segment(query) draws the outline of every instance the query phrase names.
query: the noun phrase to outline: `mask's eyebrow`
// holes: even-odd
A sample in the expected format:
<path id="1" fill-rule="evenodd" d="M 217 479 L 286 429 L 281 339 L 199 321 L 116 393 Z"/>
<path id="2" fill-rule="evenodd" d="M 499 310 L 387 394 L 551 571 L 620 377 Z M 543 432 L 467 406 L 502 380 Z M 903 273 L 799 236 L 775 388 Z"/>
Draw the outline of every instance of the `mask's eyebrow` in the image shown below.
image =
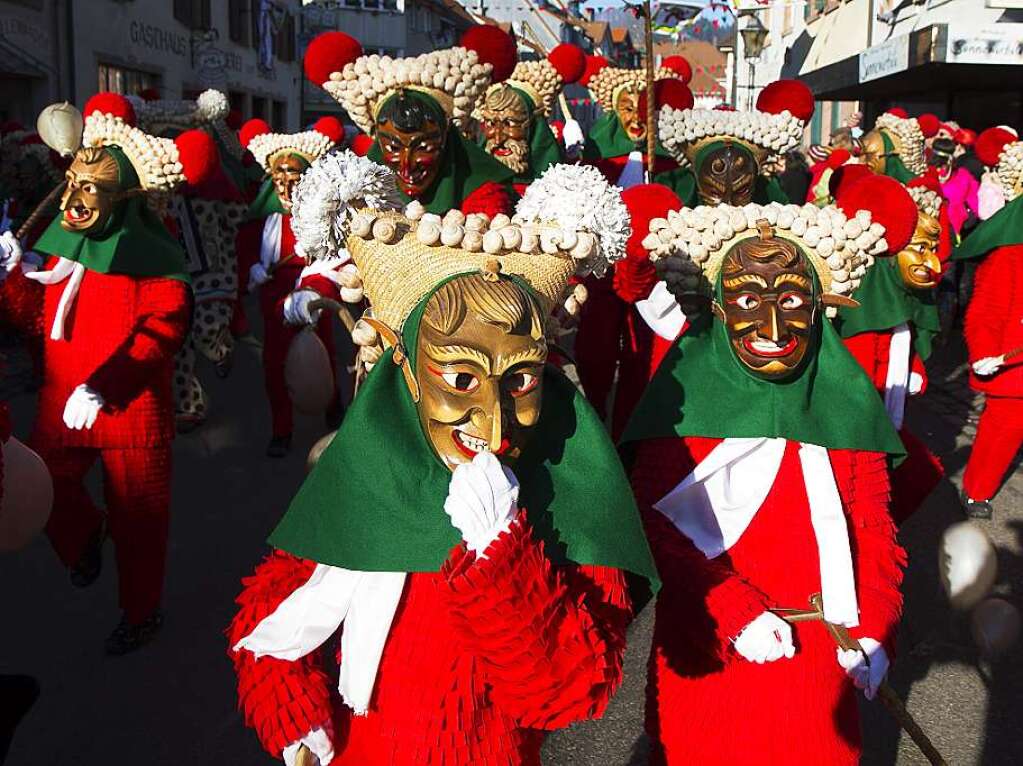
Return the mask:
<path id="1" fill-rule="evenodd" d="M 505 356 L 500 359 L 500 372 L 501 374 L 517 365 L 525 363 L 538 364 L 545 364 L 548 353 L 546 342 L 542 340 L 536 344 L 525 348 L 512 354 Z"/>
<path id="2" fill-rule="evenodd" d="M 791 273 L 783 273 L 775 277 L 774 282 L 774 286 L 778 287 L 784 284 L 793 284 L 809 292 L 811 288 L 810 280 L 802 275 Z"/>
<path id="3" fill-rule="evenodd" d="M 741 274 L 735 277 L 724 279 L 722 283 L 724 288 L 729 289 L 733 289 L 739 287 L 744 284 L 755 284 L 767 290 L 768 285 L 764 279 L 758 275 L 748 273 L 746 274 Z"/>
<path id="4" fill-rule="evenodd" d="M 435 361 L 441 364 L 458 364 L 470 361 L 481 367 L 487 375 L 491 375 L 491 361 L 487 355 L 471 347 L 462 345 L 449 345 L 439 346 L 427 343 L 424 346 L 425 352 Z"/>

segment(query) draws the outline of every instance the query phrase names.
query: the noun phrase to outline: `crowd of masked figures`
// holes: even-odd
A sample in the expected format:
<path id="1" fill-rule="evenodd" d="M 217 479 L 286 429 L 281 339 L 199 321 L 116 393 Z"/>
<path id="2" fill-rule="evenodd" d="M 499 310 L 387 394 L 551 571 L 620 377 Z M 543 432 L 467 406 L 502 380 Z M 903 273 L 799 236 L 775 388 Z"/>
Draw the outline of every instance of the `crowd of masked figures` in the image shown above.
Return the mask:
<path id="1" fill-rule="evenodd" d="M 271 756 L 292 764 L 537 764 L 545 732 L 601 715 L 619 686 L 630 620 L 650 601 L 656 615 L 645 708 L 652 763 L 857 763 L 861 750 L 856 694 L 884 703 L 931 764 L 944 761 L 885 681 L 894 653 L 907 557 L 895 534 L 943 478 L 942 464 L 903 423 L 907 399 L 927 394 L 926 359 L 938 334 L 957 332 L 938 312 L 939 295 L 956 295 L 964 264 L 977 264 L 964 320 L 972 386 L 987 398 L 961 491 L 965 519 L 943 534 L 941 574 L 950 608 L 968 616 L 980 651 L 992 660 L 1009 653 L 1021 630 L 1018 610 L 989 594 L 998 574 L 985 520 L 1023 437 L 1023 277 L 1013 263 L 1023 249 L 1023 142 L 1006 126 L 981 131 L 896 109 L 799 160 L 815 99 L 798 80 L 769 84 L 750 111 L 694 108 L 686 59 L 667 57 L 652 72 L 622 68 L 563 43 L 536 60 L 519 61 L 515 41 L 496 27 L 475 27 L 455 47 L 404 60 L 369 54 L 341 31 L 313 39 L 304 62 L 307 77 L 339 103 L 352 125 L 325 116 L 302 133 L 278 133 L 260 119 L 241 124 L 222 92 L 205 91 L 195 101 L 99 93 L 82 106 L 53 104 L 32 130 L 2 125 L 0 172 L 4 204 L 0 322 L 18 331 L 41 383 L 33 428 L 22 443 L 5 417 L 0 547 L 13 551 L 43 530 L 76 587 L 97 581 L 107 538 L 113 541 L 123 616 L 104 646 L 114 656 L 137 650 L 159 634 L 170 506 L 172 437 L 204 426 L 210 408 L 201 378 L 230 375 L 234 345 L 259 317 L 269 426 L 265 460 L 290 452 L 295 409 L 324 418 L 329 433 L 312 450 L 309 472 L 269 537 L 271 551 L 243 585 L 227 635 L 242 717 Z M 578 81 L 604 112 L 585 133 L 569 113 L 560 90 Z M 355 393 L 345 408 L 337 384 L 336 331 L 352 336 Z M 85 490 L 84 476 L 101 465 L 104 508 Z"/>

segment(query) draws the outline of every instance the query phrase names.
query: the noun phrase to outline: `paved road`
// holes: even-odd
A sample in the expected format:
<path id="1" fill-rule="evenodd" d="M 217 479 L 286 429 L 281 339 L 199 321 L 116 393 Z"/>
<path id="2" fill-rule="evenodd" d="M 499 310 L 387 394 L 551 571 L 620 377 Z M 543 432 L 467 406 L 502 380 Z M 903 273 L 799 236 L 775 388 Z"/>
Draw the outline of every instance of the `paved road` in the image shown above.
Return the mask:
<path id="1" fill-rule="evenodd" d="M 154 644 L 136 655 L 111 660 L 101 655 L 102 640 L 118 620 L 112 567 L 87 591 L 73 590 L 44 540 L 18 554 L 0 558 L 0 597 L 4 608 L 0 638 L 0 673 L 27 672 L 41 679 L 43 696 L 20 727 L 7 763 L 11 766 L 181 766 L 185 764 L 270 764 L 236 714 L 232 675 L 222 634 L 241 580 L 265 551 L 263 541 L 302 479 L 305 451 L 325 430 L 315 419 L 299 418 L 293 454 L 280 462 L 263 458 L 268 417 L 261 390 L 257 345 L 240 346 L 234 374 L 225 382 L 208 375 L 214 405 L 212 421 L 202 431 L 176 440 L 174 502 L 165 630 Z M 937 543 L 944 528 L 959 518 L 953 485 L 946 482 L 902 532 L 912 563 L 906 582 L 907 611 L 894 683 L 952 764 L 1023 764 L 1023 728 L 1018 724 L 1023 703 L 1023 652 L 1018 650 L 996 667 L 978 662 L 962 618 L 948 611 L 937 576 Z M 625 684 L 604 719 L 552 736 L 544 753 L 547 766 L 644 764 L 645 745 L 641 735 L 645 659 L 652 623 L 649 609 L 634 623 Z M 974 408 L 954 352 L 944 352 L 926 401 L 913 405 L 910 421 L 946 462 L 956 482 L 968 451 Z M 1015 476 L 999 496 L 996 521 L 985 525 L 998 544 L 1001 568 L 998 589 L 1020 605 L 1023 581 L 1023 479 Z M 882 716 L 868 712 L 868 765 L 925 763 Z M 4 385 L 20 436 L 28 432 L 33 410 L 32 395 L 20 392 L 24 377 L 16 363 Z"/>

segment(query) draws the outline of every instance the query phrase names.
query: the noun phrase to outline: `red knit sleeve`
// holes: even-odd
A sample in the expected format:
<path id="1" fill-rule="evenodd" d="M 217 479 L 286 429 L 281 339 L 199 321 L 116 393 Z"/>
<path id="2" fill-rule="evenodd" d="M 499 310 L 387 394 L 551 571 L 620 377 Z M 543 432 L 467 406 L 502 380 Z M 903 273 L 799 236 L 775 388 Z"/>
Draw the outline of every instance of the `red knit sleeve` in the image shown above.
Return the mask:
<path id="1" fill-rule="evenodd" d="M 315 274 L 301 278 L 301 279 L 296 289 L 307 289 L 315 291 L 322 297 L 340 301 L 340 291 L 338 285 L 330 278 L 321 274 Z"/>
<path id="2" fill-rule="evenodd" d="M 44 297 L 44 287 L 38 283 L 25 278 L 21 268 L 17 266 L 0 285 L 0 323 L 16 329 L 25 336 L 34 337 L 42 334 Z"/>
<path id="3" fill-rule="evenodd" d="M 965 334 L 971 362 L 987 357 L 999 355 L 1010 349 L 1003 348 L 1004 326 L 1007 321 L 1016 319 L 1010 313 L 1015 280 L 1010 272 L 1018 262 L 1018 257 L 1023 248 L 1003 247 L 994 250 L 982 261 L 976 271 L 973 293 L 965 317 Z"/>
<path id="4" fill-rule="evenodd" d="M 691 472 L 697 462 L 684 439 L 671 438 L 651 440 L 639 445 L 631 476 L 647 535 L 662 582 L 659 599 L 670 606 L 671 612 L 686 616 L 692 622 L 685 629 L 689 638 L 688 648 L 698 648 L 714 658 L 725 659 L 732 650 L 732 640 L 754 619 L 772 606 L 770 599 L 757 587 L 734 571 L 724 557 L 709 559 L 659 511 L 652 507 Z M 693 439 L 701 452 L 708 452 L 720 440 Z"/>
<path id="5" fill-rule="evenodd" d="M 137 289 L 135 326 L 111 356 L 86 381 L 87 385 L 102 395 L 108 407 L 115 411 L 124 409 L 148 387 L 153 384 L 153 376 L 167 367 L 168 363 L 182 346 L 190 324 L 192 302 L 189 287 L 179 280 L 161 278 L 142 280 Z"/>
<path id="6" fill-rule="evenodd" d="M 273 756 L 280 757 L 284 748 L 300 739 L 317 727 L 326 727 L 331 721 L 331 686 L 329 678 L 320 666 L 320 652 L 314 652 L 296 661 L 286 661 L 268 657 L 256 658 L 247 650 L 236 652 L 228 648 L 237 675 L 239 706 L 246 724 L 255 731 L 263 747 Z M 240 608 L 227 630 L 229 647 L 233 647 L 278 607 L 283 600 L 307 581 L 315 567 L 315 563 L 275 551 L 258 567 L 252 576 L 243 580 L 243 590 L 236 600 Z"/>
<path id="7" fill-rule="evenodd" d="M 847 515 L 855 572 L 861 624 L 850 632 L 855 637 L 871 637 L 883 643 L 890 657 L 894 655 L 895 635 L 902 611 L 902 596 L 900 588 L 907 559 L 906 553 L 896 540 L 896 528 L 889 509 L 890 495 L 889 471 L 886 456 L 880 453 L 843 450 L 832 450 L 830 454 L 836 478 Z"/>
<path id="8" fill-rule="evenodd" d="M 483 213 L 491 217 L 501 213 L 510 215 L 512 211 L 512 200 L 511 195 L 507 187 L 492 181 L 484 183 L 464 198 L 460 208 L 464 214 Z"/>
<path id="9" fill-rule="evenodd" d="M 601 715 L 621 681 L 626 625 L 632 613 L 622 571 L 605 566 L 554 567 L 545 556 L 543 544 L 535 541 L 523 513 L 509 529 L 489 546 L 486 559 L 476 559 L 473 554 L 458 552 L 444 565 L 452 596 L 452 612 L 459 638 L 479 660 L 496 704 L 524 727 L 553 730 L 573 722 Z"/>
<path id="10" fill-rule="evenodd" d="M 639 258 L 628 256 L 614 265 L 613 288 L 621 299 L 627 302 L 632 303 L 648 298 L 652 289 L 658 280 L 656 271 L 651 261 L 647 257 Z"/>

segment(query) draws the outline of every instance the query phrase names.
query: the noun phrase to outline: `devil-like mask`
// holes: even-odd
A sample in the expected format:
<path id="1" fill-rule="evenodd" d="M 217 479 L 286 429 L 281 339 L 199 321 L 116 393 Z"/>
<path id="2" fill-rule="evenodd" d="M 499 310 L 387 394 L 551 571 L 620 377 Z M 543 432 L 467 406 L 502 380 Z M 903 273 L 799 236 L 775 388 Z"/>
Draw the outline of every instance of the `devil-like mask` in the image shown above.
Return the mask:
<path id="1" fill-rule="evenodd" d="M 865 134 L 861 139 L 863 163 L 872 171 L 877 174 L 883 174 L 886 167 L 886 162 L 891 153 L 887 149 L 881 132 L 875 129 Z"/>
<path id="2" fill-rule="evenodd" d="M 738 360 L 757 376 L 769 379 L 783 379 L 798 370 L 808 351 L 817 314 L 812 277 L 808 263 L 793 243 L 771 235 L 741 241 L 725 256 L 721 273 L 724 305 L 720 309 L 719 316 L 723 319 L 730 342 Z"/>
<path id="3" fill-rule="evenodd" d="M 756 179 L 759 172 L 758 162 L 751 151 L 744 147 L 726 140 L 721 146 L 709 150 L 706 157 L 701 158 L 697 173 L 697 186 L 701 203 L 708 206 L 723 204 L 732 205 L 741 207 L 752 202 Z"/>
<path id="4" fill-rule="evenodd" d="M 510 463 L 520 455 L 539 419 L 542 399 L 542 374 L 548 351 L 543 335 L 543 315 L 534 300 L 510 280 L 491 280 L 479 274 L 459 278 L 441 287 L 426 306 L 418 337 L 415 374 L 420 390 L 418 409 L 421 425 L 435 452 L 450 469 L 471 461 L 478 452 L 491 451 Z"/>
<path id="5" fill-rule="evenodd" d="M 909 244 L 897 254 L 896 261 L 898 272 L 906 286 L 915 290 L 926 290 L 936 286 L 941 276 L 941 264 L 937 254 L 940 234 L 940 224 L 938 220 L 921 212 L 918 215 L 916 228 Z"/>
<path id="6" fill-rule="evenodd" d="M 292 202 L 292 197 L 294 190 L 301 178 L 303 172 L 309 167 L 309 163 L 304 157 L 292 152 L 284 152 L 275 157 L 272 161 L 270 167 L 270 174 L 278 197 L 284 209 L 290 211 Z"/>
<path id="7" fill-rule="evenodd" d="M 385 164 L 395 172 L 399 188 L 410 197 L 416 197 L 430 188 L 441 170 L 441 161 L 445 145 L 446 127 L 431 120 L 424 123 L 420 129 L 403 130 L 390 119 L 377 123 L 377 137 Z"/>
<path id="8" fill-rule="evenodd" d="M 481 113 L 480 127 L 486 142 L 485 147 L 487 151 L 517 174 L 523 174 L 528 170 L 529 154 L 528 134 L 530 116 L 525 104 L 511 87 L 501 85 L 493 88 L 488 92 Z"/>
<path id="9" fill-rule="evenodd" d="M 61 198 L 61 227 L 68 231 L 83 234 L 91 234 L 101 231 L 115 211 L 123 196 L 119 181 L 119 167 L 115 158 L 103 148 L 86 147 L 78 150 L 73 161 L 65 175 L 66 188 Z"/>
<path id="10" fill-rule="evenodd" d="M 622 127 L 629 139 L 635 142 L 639 142 L 645 138 L 647 129 L 645 115 L 641 113 L 641 101 L 639 91 L 629 88 L 624 88 L 615 99 L 615 111 Z"/>

